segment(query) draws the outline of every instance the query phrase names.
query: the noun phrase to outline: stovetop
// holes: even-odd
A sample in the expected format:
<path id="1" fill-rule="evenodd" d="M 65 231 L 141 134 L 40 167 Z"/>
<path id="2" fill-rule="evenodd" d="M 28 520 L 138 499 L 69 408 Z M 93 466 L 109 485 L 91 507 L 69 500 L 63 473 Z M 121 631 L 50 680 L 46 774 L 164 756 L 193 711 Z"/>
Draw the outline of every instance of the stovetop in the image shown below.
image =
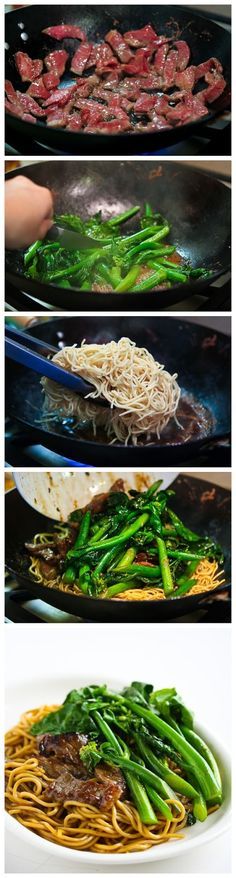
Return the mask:
<path id="1" fill-rule="evenodd" d="M 32 436 L 18 424 L 8 417 L 6 421 L 5 446 L 5 466 L 9 468 L 20 466 L 29 468 L 37 466 L 44 467 L 86 467 L 90 466 L 86 461 L 80 462 L 61 455 L 47 447 L 32 440 Z M 218 467 L 222 468 L 231 466 L 231 447 L 227 440 L 224 442 L 216 442 L 200 452 L 197 457 L 188 458 L 182 461 L 181 466 L 192 466 L 201 468 Z M 104 459 L 104 466 L 106 466 L 106 459 Z"/>
<path id="2" fill-rule="evenodd" d="M 228 272 L 218 278 L 211 285 L 207 287 L 205 292 L 201 291 L 201 294 L 192 294 L 187 300 L 186 298 L 174 305 L 165 308 L 165 311 L 185 311 L 192 312 L 213 310 L 219 312 L 231 312 L 231 279 L 230 272 Z M 40 312 L 48 311 L 55 312 L 55 307 L 46 302 L 35 297 L 15 287 L 8 282 L 6 286 L 6 297 L 5 308 L 6 312 L 16 311 L 23 312 L 33 310 Z"/>
<path id="3" fill-rule="evenodd" d="M 5 600 L 5 621 L 8 623 L 58 623 L 91 623 L 91 620 L 72 615 L 60 610 L 41 600 L 36 598 L 32 599 L 31 593 L 17 584 L 11 576 L 7 573 L 6 577 Z M 202 608 L 192 613 L 169 620 L 168 624 L 185 623 L 229 623 L 231 620 L 231 602 L 229 593 L 226 592 L 208 602 L 205 609 Z"/>

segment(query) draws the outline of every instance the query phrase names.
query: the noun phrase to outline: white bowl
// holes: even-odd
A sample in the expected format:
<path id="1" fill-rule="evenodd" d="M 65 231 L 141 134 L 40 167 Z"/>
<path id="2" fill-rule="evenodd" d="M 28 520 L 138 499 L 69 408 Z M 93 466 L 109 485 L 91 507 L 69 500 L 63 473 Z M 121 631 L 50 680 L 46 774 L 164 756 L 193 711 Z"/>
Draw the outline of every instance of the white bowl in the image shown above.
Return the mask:
<path id="1" fill-rule="evenodd" d="M 37 511 L 55 520 L 66 521 L 71 512 L 86 505 L 99 493 L 108 491 L 117 479 L 123 478 L 126 492 L 131 488 L 139 491 L 143 491 L 157 480 L 162 479 L 162 489 L 168 488 L 178 473 L 174 472 L 122 472 L 101 472 L 92 469 L 73 472 L 66 470 L 59 472 L 20 472 L 14 474 L 16 486 L 22 497 Z"/>
<path id="2" fill-rule="evenodd" d="M 218 741 L 213 734 L 200 725 L 198 731 L 210 745 L 217 759 L 222 777 L 224 796 L 223 803 L 219 810 L 210 815 L 204 823 L 197 822 L 194 826 L 186 828 L 183 840 L 156 846 L 144 852 L 120 854 L 102 854 L 72 850 L 59 846 L 36 835 L 6 813 L 6 827 L 13 839 L 24 841 L 25 846 L 40 850 L 42 854 L 60 856 L 64 861 L 78 863 L 78 869 L 83 863 L 96 869 L 96 866 L 110 866 L 117 865 L 125 867 L 131 864 L 142 864 L 160 860 L 167 860 L 185 853 L 189 853 L 195 848 L 212 841 L 228 830 L 230 823 L 230 805 L 231 773 L 230 758 L 223 744 Z M 93 683 L 103 683 L 105 678 L 97 677 L 91 680 L 85 677 L 71 675 L 63 679 L 46 679 L 22 682 L 20 685 L 8 687 L 7 698 L 6 725 L 7 729 L 16 724 L 21 714 L 27 710 L 45 704 L 61 703 L 70 690 Z M 128 682 L 107 678 L 106 682 L 111 689 L 120 690 Z"/>

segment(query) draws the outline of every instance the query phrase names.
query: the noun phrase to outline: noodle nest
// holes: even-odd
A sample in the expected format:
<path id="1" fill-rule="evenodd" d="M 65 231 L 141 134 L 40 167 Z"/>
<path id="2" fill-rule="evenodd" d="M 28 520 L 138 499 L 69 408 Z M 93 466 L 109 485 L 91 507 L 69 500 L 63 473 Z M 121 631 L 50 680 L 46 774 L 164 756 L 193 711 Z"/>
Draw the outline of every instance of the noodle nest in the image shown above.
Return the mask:
<path id="1" fill-rule="evenodd" d="M 142 823 L 135 807 L 130 801 L 117 801 L 110 810 L 102 811 L 92 806 L 75 801 L 55 802 L 44 801 L 44 791 L 50 779 L 40 765 L 38 759 L 36 739 L 30 735 L 31 724 L 40 720 L 58 706 L 46 706 L 26 712 L 21 718 L 18 724 L 6 734 L 6 810 L 23 825 L 38 835 L 59 845 L 77 850 L 86 850 L 96 853 L 121 853 L 144 851 L 156 845 L 182 838 L 181 831 L 185 826 L 191 805 L 186 801 L 168 799 L 172 812 L 172 821 L 168 821 L 158 815 L 155 826 L 147 826 Z"/>
<path id="2" fill-rule="evenodd" d="M 159 437 L 171 418 L 175 416 L 181 392 L 177 382 L 177 374 L 172 375 L 144 348 L 140 348 L 128 338 L 122 337 L 118 342 L 112 341 L 106 344 L 87 344 L 84 340 L 80 347 L 66 347 L 54 355 L 53 360 L 65 369 L 78 375 L 93 384 L 95 389 L 84 399 L 46 378 L 41 381 L 45 393 L 44 414 L 60 412 L 77 418 L 78 426 L 90 421 L 95 436 L 98 428 L 104 429 L 111 443 L 117 441 L 126 444 L 130 441 L 135 445 L 144 437 L 147 442 L 154 436 Z M 91 402 L 102 396 L 110 405 L 110 410 Z"/>

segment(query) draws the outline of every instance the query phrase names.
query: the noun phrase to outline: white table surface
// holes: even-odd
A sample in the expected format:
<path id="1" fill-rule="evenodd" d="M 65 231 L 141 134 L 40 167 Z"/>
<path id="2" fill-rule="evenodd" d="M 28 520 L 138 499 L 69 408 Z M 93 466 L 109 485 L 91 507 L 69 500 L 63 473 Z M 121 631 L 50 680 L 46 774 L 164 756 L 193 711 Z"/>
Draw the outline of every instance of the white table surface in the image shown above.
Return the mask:
<path id="1" fill-rule="evenodd" d="M 129 681 L 139 679 L 155 683 L 158 688 L 175 685 L 190 707 L 194 709 L 196 717 L 230 749 L 230 714 L 231 694 L 230 671 L 231 666 L 230 655 L 231 629 L 229 625 L 159 625 L 88 625 L 80 626 L 34 625 L 6 626 L 6 701 L 7 725 L 17 720 L 19 714 L 13 716 L 15 708 L 12 704 L 8 706 L 7 692 L 13 685 L 18 687 L 18 700 L 23 710 L 37 704 L 24 704 L 24 684 L 35 680 L 36 690 L 42 680 L 48 678 L 68 678 L 78 670 L 78 675 L 86 676 L 91 683 L 100 678 Z M 111 872 L 133 873 L 220 874 L 230 872 L 230 838 L 227 832 L 215 841 L 196 849 L 192 854 L 175 857 L 174 850 L 171 859 L 138 866 L 115 866 Z M 30 874 L 109 873 L 104 867 L 93 868 L 71 863 L 63 859 L 63 848 L 58 856 L 47 855 L 6 833 L 6 873 Z"/>

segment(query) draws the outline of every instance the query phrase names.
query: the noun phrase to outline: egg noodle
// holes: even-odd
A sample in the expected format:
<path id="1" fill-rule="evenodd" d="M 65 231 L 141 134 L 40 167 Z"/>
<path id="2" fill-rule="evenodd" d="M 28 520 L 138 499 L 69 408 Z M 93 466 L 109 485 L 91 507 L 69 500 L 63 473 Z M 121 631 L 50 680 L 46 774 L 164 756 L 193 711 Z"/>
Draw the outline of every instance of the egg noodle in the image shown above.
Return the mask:
<path id="1" fill-rule="evenodd" d="M 192 577 L 194 582 L 192 588 L 186 593 L 185 597 L 204 592 L 213 590 L 224 584 L 225 580 L 224 576 L 224 572 L 216 561 L 211 561 L 204 557 L 199 563 Z M 78 585 L 74 584 L 71 586 L 64 583 L 59 575 L 49 579 L 45 579 L 41 567 L 40 558 L 32 556 L 29 571 L 37 583 L 42 583 L 50 588 L 56 587 L 63 591 L 74 594 L 83 595 Z M 154 600 L 164 600 L 163 589 L 157 586 L 152 585 L 148 585 L 141 588 L 130 589 L 109 600 L 135 601 Z M 34 544 L 50 545 L 54 538 L 52 533 L 39 533 L 34 536 L 33 541 Z M 57 527 L 63 538 L 63 526 Z M 65 536 L 68 531 L 65 527 Z M 102 594 L 99 598 L 102 599 Z"/>
<path id="2" fill-rule="evenodd" d="M 6 808 L 9 814 L 30 830 L 40 836 L 59 845 L 79 850 L 87 850 L 96 853 L 124 853 L 134 851 L 144 851 L 153 846 L 182 838 L 181 831 L 185 825 L 192 804 L 186 800 L 172 799 L 168 800 L 173 816 L 170 822 L 158 814 L 155 825 L 149 826 L 143 824 L 135 807 L 129 800 L 117 801 L 110 810 L 102 811 L 93 806 L 76 801 L 54 802 L 47 802 L 44 797 L 44 791 L 50 780 L 39 763 L 36 739 L 30 733 L 31 724 L 40 720 L 57 707 L 57 705 L 37 708 L 24 713 L 17 725 L 6 734 Z"/>
<path id="3" fill-rule="evenodd" d="M 41 379 L 45 394 L 44 411 L 50 413 L 61 410 L 77 418 L 78 422 L 84 419 L 92 422 L 94 436 L 99 427 L 104 428 L 111 442 L 118 441 L 127 444 L 130 440 L 135 446 L 143 435 L 148 442 L 154 436 L 159 437 L 171 418 L 175 416 L 179 402 L 181 392 L 177 382 L 177 374 L 172 375 L 144 348 L 140 348 L 128 338 L 123 337 L 118 342 L 112 341 L 106 344 L 88 344 L 83 340 L 80 347 L 73 346 L 64 348 L 53 356 L 53 361 L 67 370 L 79 375 L 94 386 L 94 390 L 85 399 L 46 378 Z M 90 402 L 100 396 L 110 403 L 110 411 Z"/>

